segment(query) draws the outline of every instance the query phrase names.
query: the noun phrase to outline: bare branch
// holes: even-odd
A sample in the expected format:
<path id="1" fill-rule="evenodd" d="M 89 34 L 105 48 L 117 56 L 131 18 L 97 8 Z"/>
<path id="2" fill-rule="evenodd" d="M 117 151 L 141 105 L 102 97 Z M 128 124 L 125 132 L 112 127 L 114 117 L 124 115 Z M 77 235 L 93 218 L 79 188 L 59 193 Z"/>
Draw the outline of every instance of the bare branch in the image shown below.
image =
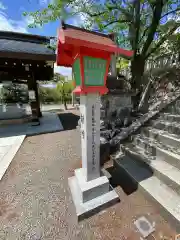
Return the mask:
<path id="1" fill-rule="evenodd" d="M 144 31 L 142 36 L 139 42 L 140 43 L 145 36 L 149 28 L 149 25 Z"/>
<path id="2" fill-rule="evenodd" d="M 106 11 L 102 12 L 96 13 L 85 12 L 85 14 L 89 15 L 91 17 L 97 17 L 102 15 L 106 13 Z"/>
<path id="3" fill-rule="evenodd" d="M 129 23 L 129 21 L 127 20 L 114 20 L 102 26 L 104 27 L 104 28 L 111 25 L 115 23 Z"/>
<path id="4" fill-rule="evenodd" d="M 169 15 L 177 12 L 180 11 L 180 7 L 177 7 L 177 8 L 173 10 L 168 12 L 161 17 L 161 19 Z"/>

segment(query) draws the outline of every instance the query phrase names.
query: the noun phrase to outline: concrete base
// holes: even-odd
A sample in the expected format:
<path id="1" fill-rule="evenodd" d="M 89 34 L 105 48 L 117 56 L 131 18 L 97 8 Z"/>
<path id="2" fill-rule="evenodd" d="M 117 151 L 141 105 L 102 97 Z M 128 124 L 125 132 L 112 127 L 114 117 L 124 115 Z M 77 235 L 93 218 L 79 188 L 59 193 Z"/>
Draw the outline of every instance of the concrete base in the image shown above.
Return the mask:
<path id="1" fill-rule="evenodd" d="M 83 175 L 84 175 L 83 170 L 84 169 L 79 169 L 75 170 L 75 176 L 68 179 L 71 192 L 74 204 L 75 204 L 76 212 L 79 221 L 94 214 L 98 212 L 104 208 L 113 204 L 119 201 L 120 201 L 118 194 L 113 190 L 109 184 L 108 178 L 106 176 L 102 176 L 94 180 L 86 182 Z"/>
<path id="2" fill-rule="evenodd" d="M 61 131 L 63 130 L 63 127 L 61 123 L 57 114 L 56 113 L 44 112 L 43 113 L 43 117 L 39 119 L 40 121 L 40 125 L 32 126 L 32 122 L 28 122 L 23 124 L 17 124 L 19 125 L 13 124 L 6 126 L 0 127 L 0 134 L 1 138 L 3 137 L 7 137 L 21 135 L 31 136 L 40 134 L 51 133 Z"/>

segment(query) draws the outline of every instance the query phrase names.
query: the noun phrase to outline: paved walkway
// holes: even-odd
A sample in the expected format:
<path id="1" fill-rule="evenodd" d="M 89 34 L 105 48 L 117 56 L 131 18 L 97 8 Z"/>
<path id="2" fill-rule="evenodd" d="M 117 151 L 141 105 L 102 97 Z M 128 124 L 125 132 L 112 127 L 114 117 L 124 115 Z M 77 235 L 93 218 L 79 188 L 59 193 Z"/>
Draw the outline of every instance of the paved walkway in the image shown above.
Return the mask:
<path id="1" fill-rule="evenodd" d="M 70 130 L 68 131 L 63 131 L 50 134 L 39 135 L 26 138 L 23 144 L 13 160 L 8 170 L 0 182 L 0 239 L 3 240 L 111 240 L 140 240 L 140 233 L 135 230 L 134 221 L 141 216 L 145 216 L 151 223 L 155 222 L 155 231 L 152 236 L 147 240 L 154 239 L 158 240 L 166 239 L 170 239 L 174 236 L 175 232 L 160 215 L 160 210 L 152 205 L 138 190 L 134 191 L 129 190 L 128 193 L 124 189 L 125 186 L 121 187 L 118 182 L 118 178 L 115 182 L 117 191 L 120 197 L 121 202 L 97 214 L 90 218 L 78 223 L 76 218 L 75 211 L 68 185 L 67 177 L 72 176 L 74 169 L 80 167 L 80 136 L 78 130 Z M 106 165 L 110 171 L 111 167 Z"/>
<path id="2" fill-rule="evenodd" d="M 32 126 L 32 123 L 14 124 L 9 125 L 0 127 L 0 137 L 14 136 L 21 135 L 25 135 L 29 136 L 46 133 L 50 133 L 63 130 L 63 127 L 61 123 L 57 114 L 52 112 L 42 112 L 43 116 L 40 120 L 40 125 L 38 126 Z"/>
<path id="3" fill-rule="evenodd" d="M 2 178 L 9 165 L 13 159 L 16 153 L 20 147 L 25 137 L 44 133 L 48 133 L 55 132 L 63 130 L 63 127 L 61 123 L 57 114 L 53 113 L 44 112 L 42 117 L 40 121 L 42 123 L 38 126 L 32 126 L 32 124 L 31 123 L 27 123 L 3 126 L 0 127 L 0 179 Z"/>

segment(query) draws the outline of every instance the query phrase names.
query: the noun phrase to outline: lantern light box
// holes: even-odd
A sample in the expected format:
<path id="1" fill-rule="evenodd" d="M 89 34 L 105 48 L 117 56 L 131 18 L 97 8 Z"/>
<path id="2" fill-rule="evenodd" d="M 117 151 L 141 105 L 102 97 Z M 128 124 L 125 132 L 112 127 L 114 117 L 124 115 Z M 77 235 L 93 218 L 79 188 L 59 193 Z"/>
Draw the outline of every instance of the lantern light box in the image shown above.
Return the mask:
<path id="1" fill-rule="evenodd" d="M 110 55 L 100 53 L 100 51 L 91 50 L 91 55 L 88 51 L 84 53 L 84 51 L 76 56 L 72 65 L 76 88 L 75 87 L 74 93 L 80 94 L 87 93 L 99 92 L 101 94 L 105 94 L 107 91 L 106 84 L 106 80 L 108 72 L 110 61 Z"/>
<path id="2" fill-rule="evenodd" d="M 83 56 L 84 74 L 84 85 L 87 86 L 103 86 L 104 84 L 104 80 L 106 71 L 106 67 L 108 63 L 106 60 L 98 58 L 88 57 L 90 56 L 85 56 L 84 58 Z M 77 58 L 74 63 L 73 65 L 74 79 L 75 77 L 76 86 L 80 86 L 82 82 L 83 84 L 83 79 L 81 75 L 81 71 L 80 60 L 81 59 Z"/>

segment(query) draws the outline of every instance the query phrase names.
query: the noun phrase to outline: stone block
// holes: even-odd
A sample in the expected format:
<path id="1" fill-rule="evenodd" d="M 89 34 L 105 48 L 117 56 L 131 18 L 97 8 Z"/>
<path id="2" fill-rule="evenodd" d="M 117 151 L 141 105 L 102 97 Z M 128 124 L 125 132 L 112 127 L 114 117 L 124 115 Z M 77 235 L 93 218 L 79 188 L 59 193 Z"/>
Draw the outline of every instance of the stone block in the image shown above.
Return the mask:
<path id="1" fill-rule="evenodd" d="M 103 209 L 112 205 L 120 201 L 118 194 L 109 186 L 110 189 L 105 193 L 88 201 L 84 202 L 82 202 L 81 193 L 78 181 L 76 176 L 74 176 L 68 179 L 69 185 L 71 192 L 73 201 L 75 206 L 76 212 L 77 218 L 78 216 L 78 221 L 83 220 L 83 219 L 91 216 L 98 212 L 103 210 Z"/>
<path id="2" fill-rule="evenodd" d="M 75 170 L 75 174 L 78 184 L 80 191 L 81 200 L 83 203 L 89 201 L 106 193 L 109 191 L 109 182 L 107 177 L 106 176 L 102 176 L 100 177 L 90 181 L 86 181 L 85 173 L 83 168 L 81 168 Z"/>

